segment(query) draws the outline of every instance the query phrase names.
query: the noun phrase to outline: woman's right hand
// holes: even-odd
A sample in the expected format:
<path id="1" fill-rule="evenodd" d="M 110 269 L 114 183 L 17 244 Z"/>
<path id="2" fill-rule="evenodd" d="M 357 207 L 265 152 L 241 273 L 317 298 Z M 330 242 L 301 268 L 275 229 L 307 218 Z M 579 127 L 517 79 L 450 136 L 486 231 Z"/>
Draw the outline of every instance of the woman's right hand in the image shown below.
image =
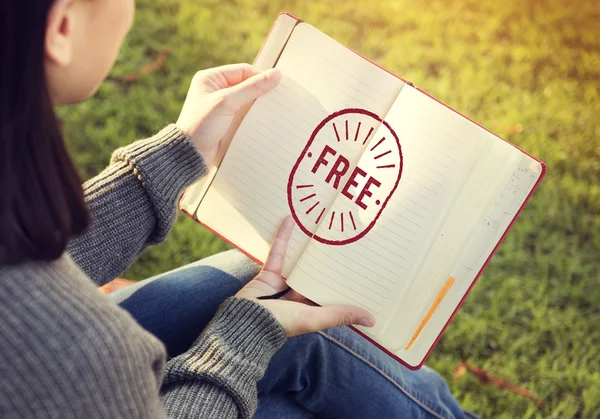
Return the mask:
<path id="1" fill-rule="evenodd" d="M 186 133 L 204 159 L 207 165 L 211 164 L 218 153 L 221 141 L 231 126 L 235 113 L 242 107 L 274 88 L 279 82 L 281 78 L 280 70 L 270 69 L 262 72 L 257 68 L 249 64 L 233 64 L 200 71 L 194 76 L 181 112 L 176 125 Z"/>
<path id="2" fill-rule="evenodd" d="M 370 327 L 375 324 L 375 318 L 365 310 L 356 306 L 338 305 L 321 307 L 313 305 L 304 297 L 292 290 L 280 299 L 257 299 L 260 297 L 272 295 L 287 289 L 287 284 L 281 275 L 288 245 L 295 223 L 292 217 L 287 217 L 280 227 L 263 268 L 258 275 L 235 295 L 239 298 L 245 298 L 253 300 L 267 308 L 280 323 L 288 337 L 317 331 L 338 326 L 354 324 Z"/>

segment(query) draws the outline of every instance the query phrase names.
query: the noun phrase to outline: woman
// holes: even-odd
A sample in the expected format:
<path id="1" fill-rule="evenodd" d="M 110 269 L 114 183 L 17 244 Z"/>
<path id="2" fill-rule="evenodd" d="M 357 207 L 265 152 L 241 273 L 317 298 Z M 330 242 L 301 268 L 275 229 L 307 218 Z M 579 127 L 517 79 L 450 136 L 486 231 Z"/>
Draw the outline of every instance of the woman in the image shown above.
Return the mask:
<path id="1" fill-rule="evenodd" d="M 282 299 L 260 299 L 285 289 L 280 273 L 293 222 L 284 220 L 263 270 L 238 253 L 228 252 L 132 286 L 108 299 L 95 288 L 122 273 L 145 247 L 164 240 L 175 218 L 177 199 L 183 188 L 205 173 L 236 110 L 273 88 L 281 77 L 275 69 L 261 73 L 249 65 L 239 64 L 199 72 L 194 78 L 179 119 L 153 137 L 115 151 L 107 168 L 81 188 L 78 176 L 66 152 L 53 107 L 89 98 L 107 74 L 133 18 L 133 0 L 6 0 L 1 19 L 0 172 L 0 416 L 10 418 L 64 418 L 251 417 L 314 417 L 465 417 L 443 380 L 428 368 L 411 373 L 347 329 L 338 327 L 318 333 L 307 333 L 347 324 L 373 325 L 373 317 L 357 307 L 313 307 L 302 303 L 302 296 L 291 293 Z"/>

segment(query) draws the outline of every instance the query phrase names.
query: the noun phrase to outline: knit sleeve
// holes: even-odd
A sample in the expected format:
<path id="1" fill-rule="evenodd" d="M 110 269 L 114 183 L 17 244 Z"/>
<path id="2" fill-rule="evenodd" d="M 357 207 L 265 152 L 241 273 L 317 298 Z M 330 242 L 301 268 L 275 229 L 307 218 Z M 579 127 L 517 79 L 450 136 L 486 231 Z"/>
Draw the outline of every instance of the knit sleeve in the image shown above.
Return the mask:
<path id="1" fill-rule="evenodd" d="M 188 352 L 172 359 L 167 363 L 161 394 L 164 406 L 170 418 L 251 418 L 258 405 L 257 383 L 263 376 L 270 360 L 286 341 L 285 333 L 281 326 L 268 310 L 254 301 L 232 297 L 223 303 L 214 318 Z"/>
<path id="2" fill-rule="evenodd" d="M 114 152 L 109 166 L 100 174 L 84 184 L 85 198 L 90 211 L 91 224 L 84 233 L 71 241 L 68 250 L 75 262 L 99 285 L 110 281 L 121 274 L 146 247 L 165 239 L 176 217 L 176 205 L 178 198 L 185 187 L 207 172 L 204 161 L 186 135 L 176 125 L 170 125 L 153 137 L 135 142 Z"/>
<path id="3" fill-rule="evenodd" d="M 283 329 L 267 309 L 252 300 L 231 298 L 224 302 L 213 319 L 189 351 L 165 363 L 165 348 L 159 340 L 140 326 L 131 315 L 101 294 L 66 255 L 56 261 L 0 269 L 0 418 L 165 419 L 165 413 L 171 418 L 208 419 L 250 418 L 257 406 L 257 383 L 264 374 L 271 358 L 286 340 Z"/>

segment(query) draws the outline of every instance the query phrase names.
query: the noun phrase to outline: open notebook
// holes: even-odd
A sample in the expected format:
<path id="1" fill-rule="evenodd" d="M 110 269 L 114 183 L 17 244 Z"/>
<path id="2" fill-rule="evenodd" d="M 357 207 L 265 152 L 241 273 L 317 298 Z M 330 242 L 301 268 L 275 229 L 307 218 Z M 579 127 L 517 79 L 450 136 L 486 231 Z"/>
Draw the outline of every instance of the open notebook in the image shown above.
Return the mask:
<path id="1" fill-rule="evenodd" d="M 484 129 L 403 80 L 381 68 L 291 15 L 280 14 L 254 63 L 264 69 L 275 66 L 284 74 L 280 85 L 237 115 L 235 125 L 228 135 L 216 168 L 186 191 L 180 204 L 185 212 L 259 262 L 264 261 L 277 228 L 285 217 L 292 214 L 296 222 L 283 273 L 290 287 L 319 304 L 351 304 L 363 307 L 376 316 L 376 327 L 355 329 L 411 369 L 420 367 L 508 229 L 545 173 L 544 164 Z"/>

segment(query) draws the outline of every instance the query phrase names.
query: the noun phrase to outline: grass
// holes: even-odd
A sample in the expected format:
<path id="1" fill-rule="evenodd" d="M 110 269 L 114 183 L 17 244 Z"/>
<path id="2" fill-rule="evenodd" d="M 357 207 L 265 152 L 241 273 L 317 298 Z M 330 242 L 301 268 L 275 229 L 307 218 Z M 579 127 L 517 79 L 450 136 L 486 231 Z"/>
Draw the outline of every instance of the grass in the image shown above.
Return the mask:
<path id="1" fill-rule="evenodd" d="M 467 375 L 452 381 L 452 371 L 461 359 L 532 390 L 548 405 L 548 418 L 600 418 L 600 140 L 600 29 L 600 4 L 585 0 L 569 1 L 381 0 L 376 3 L 363 0 L 298 1 L 236 0 L 139 0 L 136 22 L 112 75 L 92 100 L 61 110 L 71 151 L 85 179 L 103 169 L 113 149 L 154 132 L 176 119 L 192 74 L 199 69 L 227 63 L 252 60 L 277 13 L 286 9 L 347 45 L 407 79 L 522 148 L 548 162 L 549 173 L 428 361 L 447 378 L 461 405 L 486 417 L 544 417 L 529 400 L 482 384 Z M 173 268 L 227 248 L 224 243 L 182 215 L 166 242 L 145 252 L 125 275 L 137 280 Z M 157 51 L 165 47 L 173 50 L 162 69 L 124 87 L 115 79 L 151 62 Z"/>

